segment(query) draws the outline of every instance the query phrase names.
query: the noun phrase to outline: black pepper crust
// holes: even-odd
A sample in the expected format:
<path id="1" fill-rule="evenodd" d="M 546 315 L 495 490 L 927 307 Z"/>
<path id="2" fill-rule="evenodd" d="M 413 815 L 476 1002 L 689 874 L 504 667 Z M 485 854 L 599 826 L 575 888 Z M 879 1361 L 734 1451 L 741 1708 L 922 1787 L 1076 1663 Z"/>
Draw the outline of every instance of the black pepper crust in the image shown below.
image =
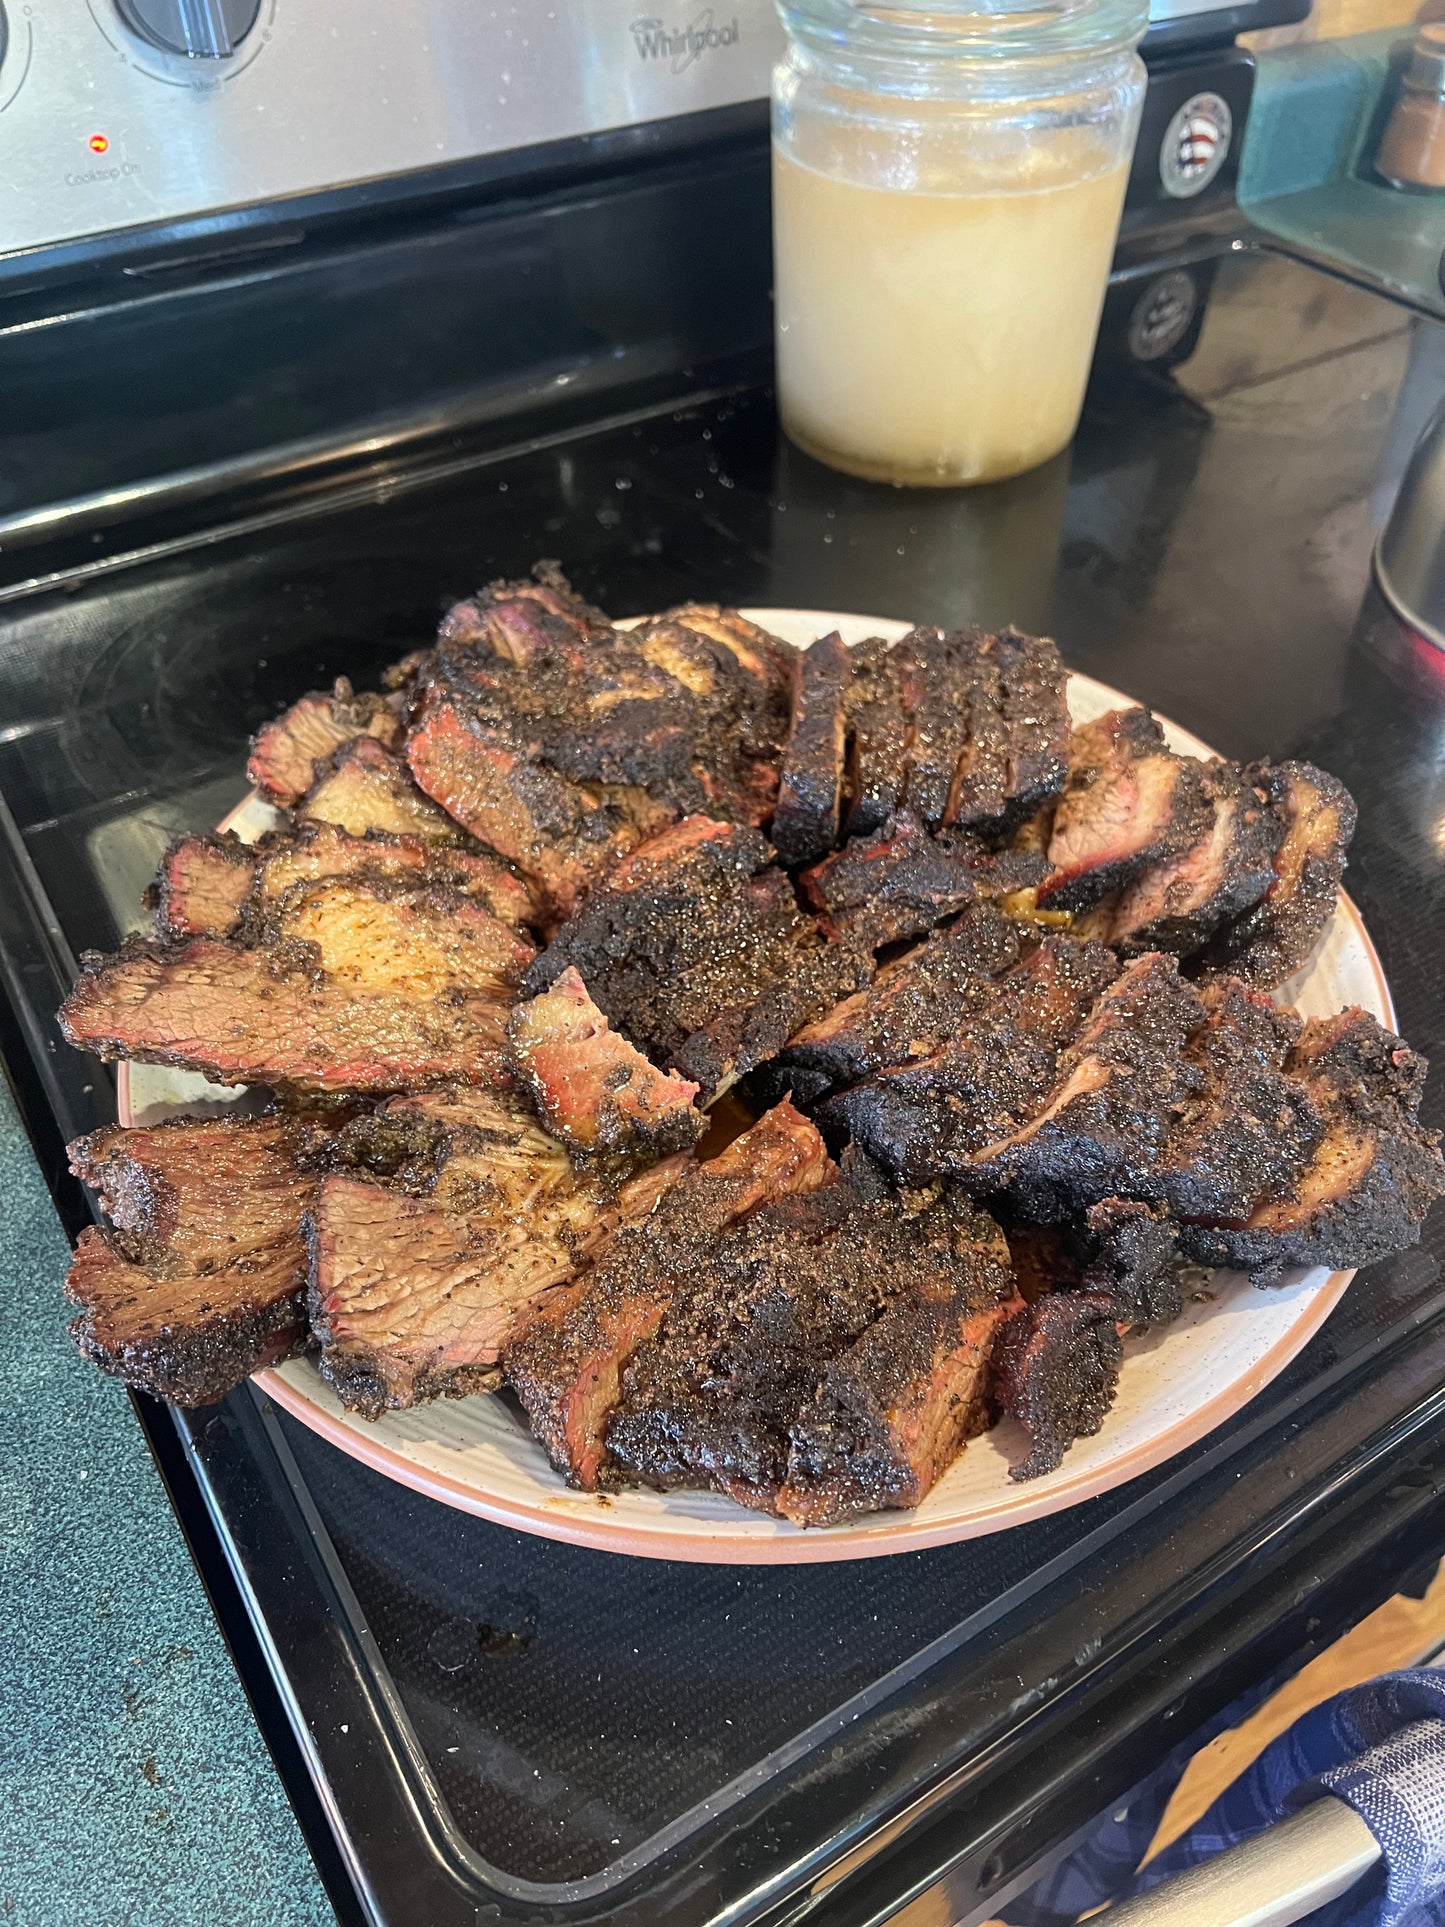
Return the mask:
<path id="1" fill-rule="evenodd" d="M 573 966 L 610 1022 L 653 1061 L 692 1080 L 710 1099 L 781 1048 L 789 1036 L 867 980 L 870 959 L 847 943 L 829 943 L 797 902 L 789 877 L 770 863 L 771 852 L 760 832 L 694 816 L 639 847 L 563 926 L 527 974 L 524 988 L 535 996 Z"/>

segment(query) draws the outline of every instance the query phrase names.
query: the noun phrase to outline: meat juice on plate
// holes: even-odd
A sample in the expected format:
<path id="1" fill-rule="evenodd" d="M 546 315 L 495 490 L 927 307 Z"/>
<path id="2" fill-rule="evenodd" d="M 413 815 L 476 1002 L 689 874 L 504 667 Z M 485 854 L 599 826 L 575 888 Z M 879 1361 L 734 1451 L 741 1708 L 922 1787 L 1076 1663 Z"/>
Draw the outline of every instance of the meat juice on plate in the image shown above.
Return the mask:
<path id="1" fill-rule="evenodd" d="M 1049 459 L 1069 442 L 1082 404 L 1129 167 L 1115 159 L 1079 174 L 1054 144 L 1043 143 L 1013 175 L 1008 187 L 936 192 L 920 181 L 899 189 L 821 172 L 774 148 L 774 201 L 779 405 L 787 432 L 805 450 L 834 465 L 881 481 L 938 485 L 988 481 L 1023 471 Z"/>

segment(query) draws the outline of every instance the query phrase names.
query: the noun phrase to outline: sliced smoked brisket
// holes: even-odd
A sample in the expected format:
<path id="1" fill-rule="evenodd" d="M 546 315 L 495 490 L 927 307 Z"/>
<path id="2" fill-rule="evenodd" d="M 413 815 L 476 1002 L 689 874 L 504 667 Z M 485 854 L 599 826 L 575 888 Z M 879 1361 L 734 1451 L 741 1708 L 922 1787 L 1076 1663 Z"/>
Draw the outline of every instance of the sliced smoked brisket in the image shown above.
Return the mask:
<path id="1" fill-rule="evenodd" d="M 689 1171 L 661 1197 L 651 1215 L 622 1230 L 600 1260 L 579 1281 L 546 1300 L 509 1346 L 505 1361 L 507 1377 L 553 1464 L 574 1484 L 590 1490 L 615 1477 L 606 1442 L 607 1427 L 619 1399 L 622 1375 L 637 1349 L 657 1331 L 669 1304 L 706 1270 L 724 1233 L 760 1207 L 824 1185 L 834 1170 L 817 1129 L 786 1101 L 772 1109 L 717 1157 Z"/>
<path id="2" fill-rule="evenodd" d="M 357 838 L 375 832 L 417 837 L 432 843 L 461 843 L 468 840 L 463 826 L 440 808 L 419 789 L 405 763 L 370 737 L 359 737 L 343 745 L 318 771 L 317 780 L 293 809 L 297 820 L 329 823 Z"/>
<path id="3" fill-rule="evenodd" d="M 521 1322 L 624 1224 L 645 1216 L 686 1167 L 686 1158 L 660 1164 L 619 1186 L 574 1166 L 563 1144 L 541 1129 L 522 1100 L 495 1092 L 455 1091 L 394 1100 L 341 1135 L 336 1156 L 356 1166 L 322 1178 L 307 1225 L 310 1253 L 309 1306 L 312 1331 L 321 1345 L 319 1368 L 347 1407 L 372 1418 L 439 1396 L 454 1397 L 491 1389 L 499 1381 L 501 1352 Z"/>
<path id="4" fill-rule="evenodd" d="M 1028 1122 L 1047 1100 L 1057 1078 L 1060 1056 L 1083 1026 L 1097 998 L 1119 973 L 1118 960 L 1103 946 L 1050 935 L 1017 965 L 971 992 L 967 1020 L 949 1040 L 922 1056 L 884 1069 L 824 1103 L 821 1114 L 831 1127 L 846 1131 L 901 1182 L 912 1183 L 968 1172 L 976 1155 Z"/>
<path id="5" fill-rule="evenodd" d="M 1208 969 L 1226 971 L 1266 989 L 1278 986 L 1304 965 L 1333 917 L 1346 856 L 1356 825 L 1356 807 L 1347 790 L 1334 778 L 1306 763 L 1257 764 L 1245 773 L 1266 799 L 1275 834 L 1272 873 L 1262 899 L 1218 932 L 1202 959 Z"/>
<path id="6" fill-rule="evenodd" d="M 360 737 L 371 737 L 388 750 L 399 746 L 405 729 L 401 717 L 385 698 L 372 693 L 356 693 L 347 679 L 339 678 L 330 694 L 315 693 L 302 697 L 278 718 L 262 727 L 253 739 L 246 775 L 268 801 L 283 806 L 295 805 L 313 786 L 319 769 L 341 745 Z"/>
<path id="7" fill-rule="evenodd" d="M 869 960 L 847 944 L 828 942 L 798 905 L 788 876 L 769 863 L 769 847 L 758 831 L 695 815 L 640 846 L 599 885 L 529 970 L 524 987 L 533 994 L 548 987 L 570 966 L 576 968 L 594 1001 L 618 1030 L 657 1063 L 701 1086 L 705 1099 L 712 1099 L 752 1068 L 778 1052 L 791 1034 L 867 979 Z"/>
<path id="8" fill-rule="evenodd" d="M 924 934 L 980 899 L 1004 896 L 1039 884 L 1048 867 L 1039 852 L 993 851 L 970 833 L 948 829 L 933 836 L 911 812 L 899 811 L 869 836 L 858 837 L 801 875 L 798 883 L 804 899 L 818 912 L 825 931 L 832 936 L 854 935 L 874 948 Z"/>
<path id="9" fill-rule="evenodd" d="M 330 1091 L 424 1088 L 450 1081 L 488 1082 L 497 1075 L 507 1004 L 532 953 L 532 945 L 475 901 L 441 885 L 416 887 L 384 880 L 343 877 L 296 885 L 267 913 L 254 948 L 202 938 L 169 947 L 132 941 L 114 958 L 88 957 L 58 1020 L 69 1041 L 101 1056 L 180 1065 L 222 1082 L 254 1082 Z"/>
<path id="10" fill-rule="evenodd" d="M 905 1195 L 880 1182 L 864 1165 L 860 1179 L 848 1166 L 830 1186 L 761 1207 L 717 1241 L 670 1300 L 655 1332 L 638 1345 L 622 1373 L 620 1398 L 604 1432 L 612 1479 L 662 1486 L 713 1486 L 745 1504 L 816 1526 L 885 1507 L 917 1505 L 983 1420 L 986 1364 L 996 1330 L 1016 1310 L 1006 1246 L 996 1227 L 959 1196 L 940 1188 Z"/>
<path id="11" fill-rule="evenodd" d="M 968 1015 L 986 1000 L 986 985 L 1019 959 L 1021 927 L 990 904 L 979 904 L 921 945 L 882 968 L 873 981 L 794 1034 L 772 1068 L 777 1079 L 803 1074 L 813 1095 L 855 1083 L 888 1066 L 902 1065 L 940 1049 L 960 1034 Z"/>
<path id="12" fill-rule="evenodd" d="M 803 653 L 798 668 L 789 733 L 784 751 L 776 806 L 770 834 L 781 861 L 790 865 L 814 862 L 835 846 L 839 830 L 846 747 L 845 698 L 850 670 L 849 652 L 836 631 L 817 640 Z"/>
<path id="13" fill-rule="evenodd" d="M 569 966 L 547 991 L 515 1007 L 508 1022 L 508 1054 L 547 1127 L 583 1153 L 655 1158 L 693 1146 L 706 1129 L 706 1116 L 694 1106 L 699 1086 L 660 1071 L 611 1027 L 590 997 L 579 973 Z"/>
<path id="14" fill-rule="evenodd" d="M 1045 1295 L 1004 1326 L 994 1354 L 992 1394 L 996 1410 L 1020 1423 L 1028 1442 L 1028 1453 L 1009 1467 L 1013 1481 L 1031 1480 L 1057 1469 L 1073 1440 L 1098 1434 L 1116 1395 L 1123 1351 L 1114 1306 L 1107 1293 L 1078 1291 Z"/>
<path id="15" fill-rule="evenodd" d="M 1067 674 L 1052 641 L 1008 629 L 996 635 L 973 630 L 916 629 L 898 643 L 903 708 L 908 721 L 906 804 L 931 828 L 954 825 L 1000 833 L 1019 822 L 1062 788 L 1068 766 L 1069 722 L 1066 696 Z"/>
<path id="16" fill-rule="evenodd" d="M 1147 868 L 1124 888 L 1109 918 L 1108 940 L 1127 954 L 1160 949 L 1182 956 L 1195 952 L 1225 923 L 1259 902 L 1275 880 L 1273 865 L 1282 825 L 1247 776 L 1231 763 L 1215 762 L 1203 765 L 1203 788 L 1211 812 L 1207 826 L 1188 848 Z"/>
<path id="17" fill-rule="evenodd" d="M 1352 1008 L 1336 1016 L 1306 1022 L 1285 1064 L 1286 1075 L 1313 1109 L 1322 1126 L 1307 1160 L 1288 1188 L 1270 1189 L 1243 1219 L 1186 1224 L 1181 1233 L 1184 1251 L 1197 1262 L 1240 1268 L 1267 1279 L 1290 1267 L 1320 1265 L 1342 1268 L 1365 1265 L 1417 1242 L 1424 1215 L 1445 1190 L 1439 1134 L 1423 1129 L 1417 1120 L 1427 1061 L 1361 1009 Z"/>
<path id="18" fill-rule="evenodd" d="M 164 940 L 203 936 L 226 938 L 235 932 L 254 880 L 256 859 L 253 849 L 232 833 L 221 835 L 189 835 L 176 839 L 165 852 L 148 900 L 154 903 L 157 937 Z"/>
<path id="19" fill-rule="evenodd" d="M 1134 708 L 1107 713 L 1072 731 L 1068 780 L 1055 808 L 1047 849 L 1052 872 L 1038 888 L 1038 903 L 1051 909 L 1082 911 L 1124 886 L 1151 866 L 1184 854 L 1205 837 L 1213 820 L 1213 805 L 1206 791 L 1204 763 L 1169 752 L 1160 725 L 1146 709 Z"/>
<path id="20" fill-rule="evenodd" d="M 67 1296 L 83 1309 L 70 1331 L 77 1348 L 105 1371 L 157 1397 L 188 1406 L 216 1401 L 252 1373 L 301 1349 L 306 1340 L 306 1257 L 300 1222 L 314 1191 L 324 1131 L 295 1119 L 231 1117 L 177 1120 L 150 1128 L 101 1130 L 70 1145 L 71 1170 L 98 1194 L 113 1229 L 82 1231 L 66 1286 Z"/>

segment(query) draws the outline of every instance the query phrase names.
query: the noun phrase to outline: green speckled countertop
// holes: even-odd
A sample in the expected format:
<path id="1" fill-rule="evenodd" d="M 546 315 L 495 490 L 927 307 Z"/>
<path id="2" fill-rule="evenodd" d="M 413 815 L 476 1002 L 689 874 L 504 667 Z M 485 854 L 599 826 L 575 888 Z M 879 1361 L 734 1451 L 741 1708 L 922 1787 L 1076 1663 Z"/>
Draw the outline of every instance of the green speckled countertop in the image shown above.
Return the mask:
<path id="1" fill-rule="evenodd" d="M 65 1334 L 65 1239 L 0 1071 L 0 1707 L 0 1922 L 5 1927 L 210 1927 L 334 1927 L 334 1918 L 238 1681 L 125 1392 L 78 1359 Z"/>

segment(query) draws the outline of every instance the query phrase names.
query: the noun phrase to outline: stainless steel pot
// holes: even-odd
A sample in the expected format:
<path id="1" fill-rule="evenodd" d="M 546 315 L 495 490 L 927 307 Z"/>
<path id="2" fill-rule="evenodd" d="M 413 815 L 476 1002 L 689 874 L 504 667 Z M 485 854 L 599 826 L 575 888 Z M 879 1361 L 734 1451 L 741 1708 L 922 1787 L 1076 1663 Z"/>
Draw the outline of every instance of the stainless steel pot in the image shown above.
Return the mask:
<path id="1" fill-rule="evenodd" d="M 1381 590 L 1403 622 L 1445 651 L 1445 405 L 1443 401 L 1430 419 L 1408 463 L 1394 506 L 1375 548 L 1375 571 Z"/>

